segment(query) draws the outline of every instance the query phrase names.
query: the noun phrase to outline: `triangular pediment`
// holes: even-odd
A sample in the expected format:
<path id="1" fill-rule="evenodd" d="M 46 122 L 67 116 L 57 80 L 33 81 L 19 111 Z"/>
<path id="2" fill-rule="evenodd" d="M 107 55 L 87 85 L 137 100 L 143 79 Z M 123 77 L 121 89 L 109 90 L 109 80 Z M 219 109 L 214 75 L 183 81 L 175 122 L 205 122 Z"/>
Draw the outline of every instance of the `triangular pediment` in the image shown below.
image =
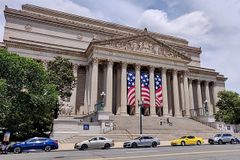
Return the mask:
<path id="1" fill-rule="evenodd" d="M 138 35 L 126 37 L 122 37 L 109 39 L 108 40 L 98 41 L 92 42 L 92 45 L 106 48 L 113 49 L 120 51 L 135 52 L 139 53 L 155 55 L 161 57 L 166 57 L 171 59 L 175 59 L 189 61 L 192 59 L 180 52 L 168 45 L 163 42 L 152 37 L 147 34 L 142 34 L 144 35 Z"/>

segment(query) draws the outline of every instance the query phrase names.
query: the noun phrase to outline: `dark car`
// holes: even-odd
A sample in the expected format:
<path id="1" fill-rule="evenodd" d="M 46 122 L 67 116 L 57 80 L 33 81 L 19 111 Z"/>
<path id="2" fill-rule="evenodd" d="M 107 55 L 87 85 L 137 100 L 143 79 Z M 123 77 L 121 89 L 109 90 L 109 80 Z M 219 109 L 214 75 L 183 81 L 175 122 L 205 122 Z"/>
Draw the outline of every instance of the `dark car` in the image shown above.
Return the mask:
<path id="1" fill-rule="evenodd" d="M 23 142 L 12 144 L 14 145 L 10 145 L 9 150 L 15 153 L 20 153 L 27 150 L 43 150 L 47 152 L 52 151 L 50 150 L 58 149 L 58 142 L 54 140 L 48 138 L 42 137 L 35 137 L 30 139 L 29 139 Z"/>

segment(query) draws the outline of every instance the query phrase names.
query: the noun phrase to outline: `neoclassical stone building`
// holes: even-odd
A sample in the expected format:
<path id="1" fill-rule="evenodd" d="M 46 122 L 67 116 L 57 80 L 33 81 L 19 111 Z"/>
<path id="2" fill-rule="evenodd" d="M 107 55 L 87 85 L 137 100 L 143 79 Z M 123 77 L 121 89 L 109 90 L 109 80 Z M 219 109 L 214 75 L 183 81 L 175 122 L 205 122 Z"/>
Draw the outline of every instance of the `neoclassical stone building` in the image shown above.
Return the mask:
<path id="1" fill-rule="evenodd" d="M 131 69 L 135 74 L 135 96 L 136 100 L 141 99 L 140 72 L 146 72 L 149 76 L 150 108 L 147 115 L 152 116 L 196 116 L 205 114 L 204 110 L 204 106 L 208 105 L 209 115 L 213 115 L 216 111 L 217 93 L 225 87 L 225 77 L 212 69 L 201 67 L 200 62 L 201 48 L 189 46 L 187 40 L 154 32 L 147 31 L 107 22 L 74 15 L 26 4 L 22 6 L 22 10 L 18 10 L 6 7 L 4 11 L 6 22 L 3 42 L 0 46 L 6 48 L 10 51 L 26 57 L 30 57 L 41 61 L 45 64 L 49 61 L 53 60 L 55 56 L 62 56 L 68 58 L 74 65 L 73 69 L 77 84 L 70 99 L 68 106 L 74 115 L 84 115 L 95 111 L 95 104 L 102 100 L 101 93 L 106 92 L 104 99 L 105 104 L 104 111 L 114 115 L 136 115 L 140 112 L 136 101 L 134 111 L 130 113 L 127 103 L 127 72 Z M 162 97 L 163 107 L 157 108 L 155 104 L 155 90 L 154 75 L 157 73 L 161 75 L 162 89 Z"/>

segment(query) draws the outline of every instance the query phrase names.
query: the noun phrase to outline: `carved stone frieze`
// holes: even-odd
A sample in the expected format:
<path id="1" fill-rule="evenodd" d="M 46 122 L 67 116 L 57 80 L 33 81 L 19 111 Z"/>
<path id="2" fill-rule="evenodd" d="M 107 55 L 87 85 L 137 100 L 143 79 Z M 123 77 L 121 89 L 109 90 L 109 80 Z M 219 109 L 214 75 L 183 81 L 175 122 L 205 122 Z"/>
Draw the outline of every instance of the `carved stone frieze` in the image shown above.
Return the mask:
<path id="1" fill-rule="evenodd" d="M 123 50 L 129 52 L 136 52 L 146 54 L 158 55 L 161 57 L 166 57 L 171 59 L 175 59 L 190 60 L 190 58 L 182 54 L 171 47 L 162 42 L 158 41 L 151 37 L 146 35 L 141 35 L 137 36 L 133 36 L 131 37 L 119 38 L 110 40 L 102 41 L 95 44 L 98 45 L 108 48 L 112 48 L 118 50 Z"/>

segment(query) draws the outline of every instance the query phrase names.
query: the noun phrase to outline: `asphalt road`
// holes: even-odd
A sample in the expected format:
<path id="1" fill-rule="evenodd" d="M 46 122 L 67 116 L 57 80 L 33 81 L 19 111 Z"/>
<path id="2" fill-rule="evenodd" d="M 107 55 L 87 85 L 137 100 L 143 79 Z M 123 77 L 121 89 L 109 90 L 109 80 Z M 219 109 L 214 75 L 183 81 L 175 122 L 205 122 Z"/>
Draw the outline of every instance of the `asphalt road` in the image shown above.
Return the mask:
<path id="1" fill-rule="evenodd" d="M 240 145 L 234 144 L 236 145 L 232 145 L 212 145 L 190 146 L 163 147 L 151 148 L 124 149 L 95 150 L 79 151 L 78 150 L 68 151 L 63 151 L 41 152 L 32 152 L 28 153 L 16 154 L 0 155 L 0 160 L 131 160 L 129 159 L 136 160 L 146 160 L 151 158 L 151 160 L 211 160 L 240 160 Z"/>

